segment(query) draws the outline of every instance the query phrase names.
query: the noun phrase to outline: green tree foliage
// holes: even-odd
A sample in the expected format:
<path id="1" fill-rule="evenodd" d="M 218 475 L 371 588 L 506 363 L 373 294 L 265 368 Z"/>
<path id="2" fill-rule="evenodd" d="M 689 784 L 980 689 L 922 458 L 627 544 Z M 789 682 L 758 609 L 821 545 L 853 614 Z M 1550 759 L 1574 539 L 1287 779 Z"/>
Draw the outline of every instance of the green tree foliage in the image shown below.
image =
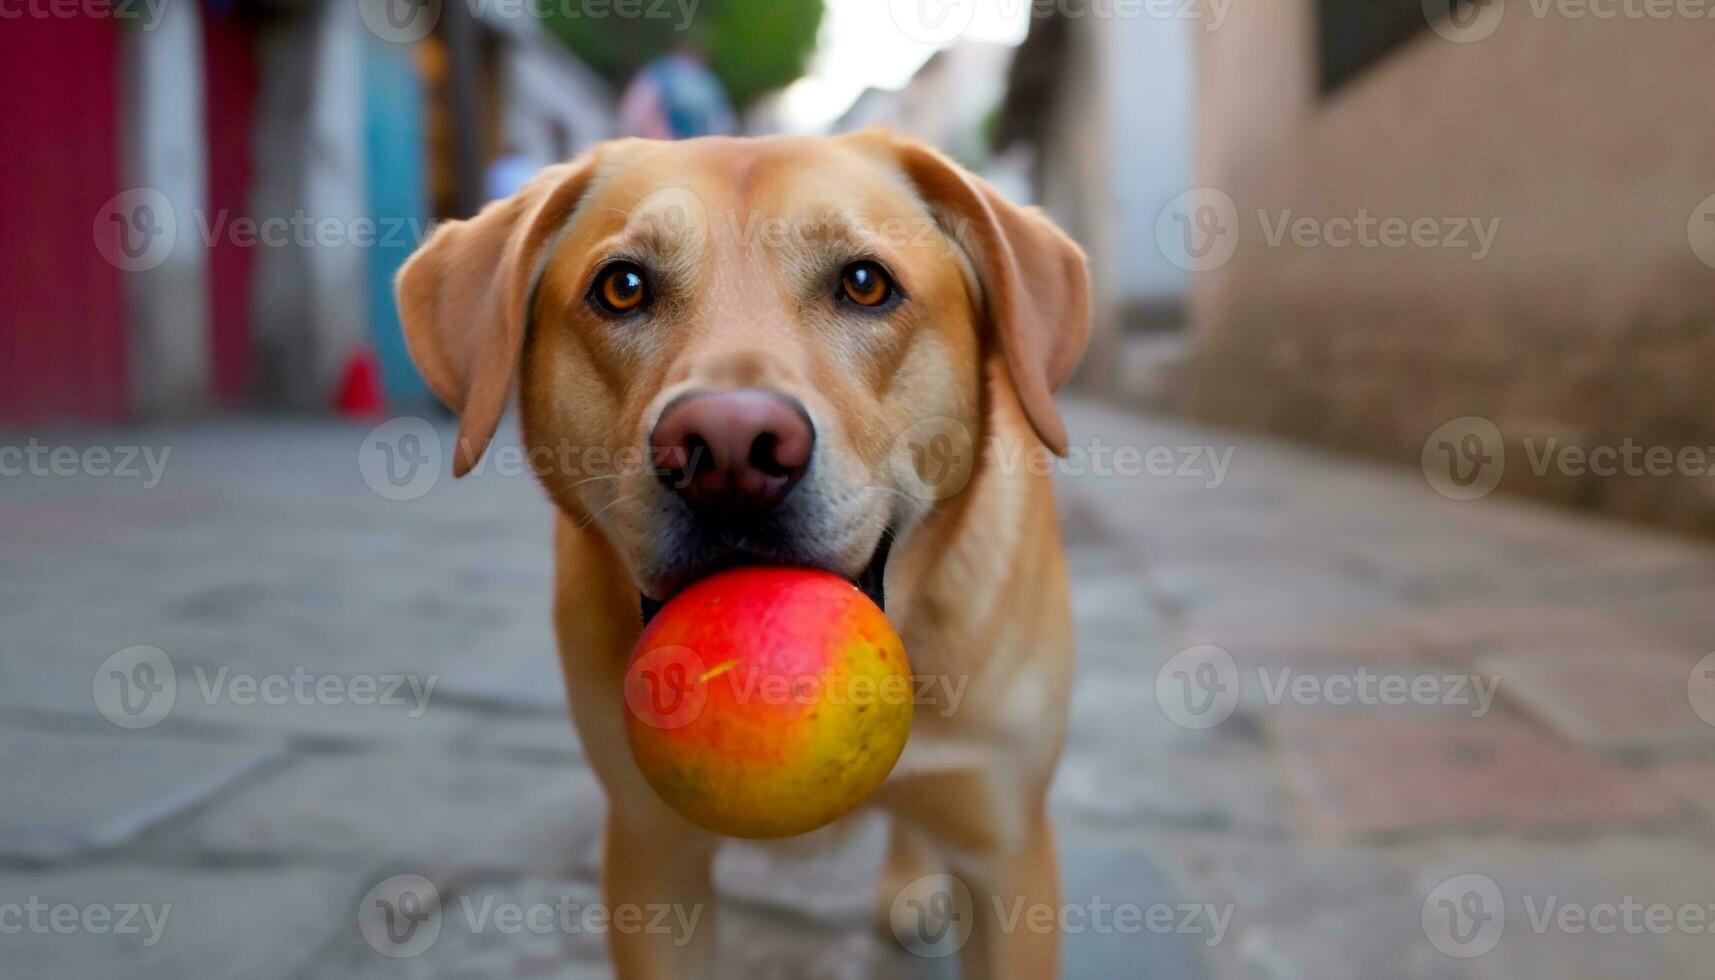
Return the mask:
<path id="1" fill-rule="evenodd" d="M 605 17 L 592 17 L 583 5 L 541 4 L 539 8 L 547 27 L 588 65 L 617 86 L 624 86 L 646 62 L 674 50 L 699 53 L 724 85 L 734 105 L 743 108 L 763 94 L 781 88 L 802 76 L 813 52 L 824 9 L 822 0 L 698 0 L 693 4 L 661 3 L 650 0 L 617 1 Z M 682 12 L 687 5 L 694 11 L 688 20 Z M 654 10 L 663 16 L 637 16 Z"/>

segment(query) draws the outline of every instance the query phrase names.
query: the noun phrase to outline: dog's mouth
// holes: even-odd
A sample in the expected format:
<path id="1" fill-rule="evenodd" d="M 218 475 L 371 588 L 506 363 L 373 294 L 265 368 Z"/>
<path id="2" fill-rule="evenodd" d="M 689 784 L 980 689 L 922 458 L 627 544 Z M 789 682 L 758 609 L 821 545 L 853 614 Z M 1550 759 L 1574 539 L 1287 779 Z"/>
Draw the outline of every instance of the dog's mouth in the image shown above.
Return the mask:
<path id="1" fill-rule="evenodd" d="M 688 579 L 663 598 L 654 598 L 643 592 L 639 592 L 642 625 L 647 626 L 658 612 L 678 593 L 701 579 L 732 568 L 756 565 L 779 565 L 779 562 L 767 561 L 743 552 L 733 551 L 713 562 L 696 577 Z M 880 608 L 886 610 L 884 579 L 886 566 L 893 542 L 893 534 L 883 532 L 870 561 L 857 577 L 848 579 Z"/>

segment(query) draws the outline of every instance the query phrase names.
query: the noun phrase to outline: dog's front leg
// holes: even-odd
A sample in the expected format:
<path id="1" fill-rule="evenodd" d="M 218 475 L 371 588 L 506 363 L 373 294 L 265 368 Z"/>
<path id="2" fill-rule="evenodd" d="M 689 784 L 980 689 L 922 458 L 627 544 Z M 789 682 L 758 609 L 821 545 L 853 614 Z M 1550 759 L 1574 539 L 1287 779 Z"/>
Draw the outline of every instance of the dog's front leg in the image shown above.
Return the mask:
<path id="1" fill-rule="evenodd" d="M 609 909 L 610 945 L 618 980 L 681 980 L 714 975 L 714 902 L 711 869 L 717 839 L 691 826 L 659 804 L 633 801 L 610 807 L 604 861 L 604 896 Z"/>
<path id="2" fill-rule="evenodd" d="M 1035 980 L 1059 976 L 1060 894 L 1051 821 L 1044 811 L 1037 813 L 1016 846 L 964 853 L 953 859 L 953 872 L 972 890 L 972 930 L 961 952 L 962 975 L 969 980 Z"/>

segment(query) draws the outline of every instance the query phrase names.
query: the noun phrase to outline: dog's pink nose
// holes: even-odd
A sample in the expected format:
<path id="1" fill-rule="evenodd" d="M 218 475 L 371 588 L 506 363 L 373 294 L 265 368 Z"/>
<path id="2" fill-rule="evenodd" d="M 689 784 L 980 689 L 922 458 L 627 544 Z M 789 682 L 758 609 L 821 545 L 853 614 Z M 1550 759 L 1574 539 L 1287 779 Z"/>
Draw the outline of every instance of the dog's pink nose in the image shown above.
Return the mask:
<path id="1" fill-rule="evenodd" d="M 809 417 L 798 400 L 760 389 L 724 392 L 692 393 L 680 397 L 666 406 L 651 435 L 651 449 L 663 481 L 695 509 L 738 515 L 759 513 L 777 505 L 800 479 L 811 459 L 815 435 Z"/>

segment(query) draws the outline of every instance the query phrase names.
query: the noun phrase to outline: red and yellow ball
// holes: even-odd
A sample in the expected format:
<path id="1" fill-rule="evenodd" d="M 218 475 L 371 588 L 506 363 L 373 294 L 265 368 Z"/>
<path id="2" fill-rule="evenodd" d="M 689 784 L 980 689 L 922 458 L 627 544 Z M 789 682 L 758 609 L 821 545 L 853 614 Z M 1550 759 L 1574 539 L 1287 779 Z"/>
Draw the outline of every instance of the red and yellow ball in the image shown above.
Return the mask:
<path id="1" fill-rule="evenodd" d="M 913 685 L 903 644 L 880 608 L 849 582 L 826 572 L 780 568 L 740 568 L 716 574 L 687 588 L 658 612 L 639 638 L 625 680 L 627 734 L 633 754 L 646 779 L 667 803 L 692 822 L 727 836 L 773 839 L 808 832 L 850 812 L 881 785 L 902 752 L 911 725 Z"/>

